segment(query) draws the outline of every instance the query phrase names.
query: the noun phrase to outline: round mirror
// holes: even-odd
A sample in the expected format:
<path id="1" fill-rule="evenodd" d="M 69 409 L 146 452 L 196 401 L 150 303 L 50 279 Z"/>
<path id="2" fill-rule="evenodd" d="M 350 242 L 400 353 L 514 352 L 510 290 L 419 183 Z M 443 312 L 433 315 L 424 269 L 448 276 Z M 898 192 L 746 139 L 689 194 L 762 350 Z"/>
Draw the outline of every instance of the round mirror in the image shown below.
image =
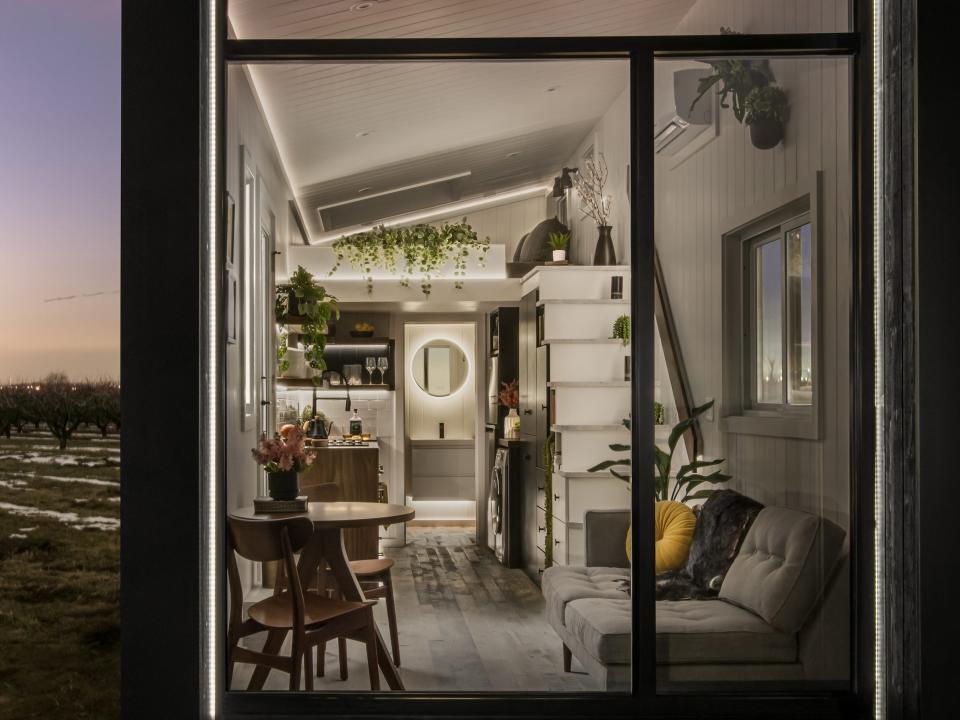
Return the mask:
<path id="1" fill-rule="evenodd" d="M 445 397 L 456 393 L 465 383 L 468 373 L 468 360 L 462 349 L 456 344 L 448 340 L 439 339 L 428 342 L 417 350 L 413 362 L 413 376 L 418 386 L 425 392 L 434 397 Z"/>

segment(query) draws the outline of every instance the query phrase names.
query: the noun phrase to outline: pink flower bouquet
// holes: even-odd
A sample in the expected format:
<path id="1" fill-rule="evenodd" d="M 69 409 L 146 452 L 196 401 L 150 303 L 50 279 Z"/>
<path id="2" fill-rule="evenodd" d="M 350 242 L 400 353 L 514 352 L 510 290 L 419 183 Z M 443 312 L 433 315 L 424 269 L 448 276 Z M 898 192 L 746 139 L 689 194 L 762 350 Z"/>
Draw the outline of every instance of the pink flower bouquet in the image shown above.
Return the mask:
<path id="1" fill-rule="evenodd" d="M 314 461 L 314 454 L 307 451 L 305 447 L 305 433 L 299 426 L 292 426 L 283 437 L 278 433 L 272 438 L 268 438 L 265 434 L 261 437 L 259 446 L 251 451 L 255 461 L 271 473 L 289 471 L 302 472 Z"/>

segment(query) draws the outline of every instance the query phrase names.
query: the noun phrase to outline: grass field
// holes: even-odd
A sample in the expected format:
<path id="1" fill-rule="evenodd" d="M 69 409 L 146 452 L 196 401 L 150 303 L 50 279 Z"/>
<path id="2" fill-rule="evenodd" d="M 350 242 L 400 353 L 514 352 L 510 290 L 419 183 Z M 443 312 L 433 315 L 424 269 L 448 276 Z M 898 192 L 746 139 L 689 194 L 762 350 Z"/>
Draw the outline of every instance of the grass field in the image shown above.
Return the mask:
<path id="1" fill-rule="evenodd" d="M 10 439 L 0 438 L 0 662 L 0 718 L 89 718 L 106 719 L 119 717 L 120 645 L 119 604 L 119 576 L 120 444 L 117 435 L 102 440 L 97 433 L 76 436 L 65 451 L 59 451 L 51 435 L 37 431 Z"/>

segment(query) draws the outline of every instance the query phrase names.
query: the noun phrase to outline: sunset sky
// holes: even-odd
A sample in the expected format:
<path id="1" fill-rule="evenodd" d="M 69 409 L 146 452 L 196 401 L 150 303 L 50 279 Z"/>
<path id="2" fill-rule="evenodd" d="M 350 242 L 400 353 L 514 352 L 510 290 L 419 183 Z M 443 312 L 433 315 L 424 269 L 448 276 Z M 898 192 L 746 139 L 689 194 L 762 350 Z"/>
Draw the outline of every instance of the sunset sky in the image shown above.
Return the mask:
<path id="1" fill-rule="evenodd" d="M 120 0 L 0 0 L 0 229 L 0 381 L 39 377 L 59 369 L 76 378 L 119 377 L 120 175 Z"/>

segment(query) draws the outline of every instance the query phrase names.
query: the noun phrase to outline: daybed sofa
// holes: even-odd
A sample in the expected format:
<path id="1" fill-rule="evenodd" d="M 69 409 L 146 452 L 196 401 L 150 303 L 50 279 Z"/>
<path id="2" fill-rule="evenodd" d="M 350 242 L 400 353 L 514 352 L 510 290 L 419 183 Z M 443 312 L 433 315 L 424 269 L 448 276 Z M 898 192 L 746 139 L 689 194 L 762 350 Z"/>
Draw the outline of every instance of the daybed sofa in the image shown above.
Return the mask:
<path id="1" fill-rule="evenodd" d="M 760 509 L 738 543 L 736 552 L 712 599 L 657 600 L 656 605 L 656 657 L 659 681 L 800 680 L 806 676 L 800 649 L 805 626 L 824 592 L 825 583 L 841 557 L 845 532 L 835 524 L 815 515 L 788 508 L 771 506 Z M 562 640 L 564 670 L 570 672 L 572 656 L 606 690 L 629 689 L 631 616 L 629 590 L 629 564 L 623 541 L 630 523 L 629 511 L 589 511 L 585 514 L 586 566 L 547 568 L 541 581 L 549 622 Z"/>

